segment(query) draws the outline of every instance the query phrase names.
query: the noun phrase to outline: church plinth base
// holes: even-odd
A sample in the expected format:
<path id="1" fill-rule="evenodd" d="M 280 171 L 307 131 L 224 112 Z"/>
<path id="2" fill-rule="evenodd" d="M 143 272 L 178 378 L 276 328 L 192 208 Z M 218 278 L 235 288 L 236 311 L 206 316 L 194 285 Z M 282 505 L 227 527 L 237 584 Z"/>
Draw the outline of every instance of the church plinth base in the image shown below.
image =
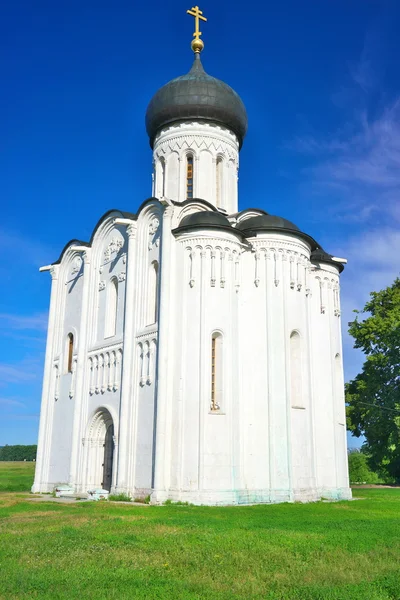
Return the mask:
<path id="1" fill-rule="evenodd" d="M 187 502 L 196 505 L 223 506 L 234 505 L 267 504 L 290 502 L 314 502 L 322 499 L 337 500 L 348 500 L 352 498 L 350 488 L 326 488 L 322 489 L 282 490 L 259 489 L 261 490 L 236 490 L 214 491 L 210 490 L 184 491 L 173 490 L 165 491 L 154 491 L 151 495 L 151 504 L 161 504 L 168 500 L 175 502 Z"/>
<path id="2" fill-rule="evenodd" d="M 60 484 L 54 483 L 34 483 L 31 489 L 31 493 L 44 493 L 44 494 L 53 492 L 54 488 Z"/>

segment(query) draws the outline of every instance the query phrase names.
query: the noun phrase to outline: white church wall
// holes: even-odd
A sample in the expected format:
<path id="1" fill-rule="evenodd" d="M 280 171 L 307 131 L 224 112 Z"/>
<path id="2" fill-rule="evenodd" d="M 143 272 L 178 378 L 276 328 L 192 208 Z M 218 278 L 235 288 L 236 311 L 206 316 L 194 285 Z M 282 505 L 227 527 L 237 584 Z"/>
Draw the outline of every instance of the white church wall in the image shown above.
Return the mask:
<path id="1" fill-rule="evenodd" d="M 324 264 L 319 266 L 313 265 L 311 276 L 312 296 L 312 305 L 311 318 L 313 370 L 314 404 L 315 421 L 314 425 L 317 477 L 317 484 L 320 495 L 331 497 L 348 497 L 349 491 L 347 484 L 347 477 L 343 472 L 347 464 L 345 455 L 346 447 L 345 436 L 340 436 L 342 426 L 337 422 L 336 401 L 335 364 L 335 358 L 337 354 L 341 355 L 341 342 L 339 333 L 338 316 L 334 296 L 335 288 L 338 282 L 338 270 L 333 266 Z M 338 462 L 343 465 L 342 470 L 338 472 Z"/>
<path id="2" fill-rule="evenodd" d="M 215 501 L 223 497 L 228 489 L 232 496 L 233 480 L 233 449 L 232 433 L 233 403 L 235 383 L 231 369 L 232 359 L 232 349 L 235 345 L 232 332 L 232 296 L 235 292 L 233 250 L 238 254 L 239 247 L 235 236 L 219 232 L 215 233 L 200 231 L 193 236 L 189 234 L 179 237 L 177 259 L 174 271 L 177 290 L 175 295 L 177 303 L 173 308 L 177 325 L 175 354 L 183 359 L 176 364 L 174 376 L 174 402 L 172 407 L 171 466 L 170 488 L 176 498 L 185 497 L 198 502 L 200 498 L 211 498 Z M 217 333 L 222 344 L 219 349 L 224 354 L 219 359 L 218 406 L 212 404 L 212 385 L 211 381 L 212 361 L 212 335 Z"/>
<path id="3" fill-rule="evenodd" d="M 81 320 L 81 328 L 85 327 L 84 336 L 85 346 L 83 350 L 79 405 L 77 404 L 73 429 L 74 435 L 73 442 L 75 449 L 71 456 L 70 481 L 80 492 L 86 492 L 88 484 L 93 484 L 92 478 L 88 477 L 88 464 L 93 462 L 93 444 L 103 447 L 104 440 L 99 439 L 94 441 L 88 437 L 88 429 L 93 413 L 106 403 L 110 406 L 114 415 L 119 414 L 123 349 L 122 337 L 124 318 L 126 266 L 126 234 L 124 228 L 115 227 L 113 219 L 121 214 L 116 210 L 105 217 L 96 230 L 92 242 L 91 255 L 87 273 L 87 314 Z M 110 292 L 110 286 L 115 286 L 114 296 Z M 114 450 L 114 463 L 116 462 L 117 446 Z M 102 450 L 97 451 L 99 461 Z"/>
<path id="4" fill-rule="evenodd" d="M 245 453 L 247 457 L 246 476 L 252 477 L 251 486 L 260 489 L 270 488 L 272 497 L 279 500 L 279 494 L 289 500 L 292 488 L 311 486 L 311 449 L 308 441 L 299 443 L 297 438 L 307 439 L 310 419 L 304 408 L 307 400 L 307 347 L 303 351 L 304 384 L 301 407 L 292 409 L 291 398 L 291 376 L 289 368 L 291 331 L 300 330 L 307 336 L 306 309 L 305 270 L 310 251 L 308 245 L 294 237 L 272 234 L 261 234 L 249 240 L 254 252 L 246 252 L 243 257 L 243 287 L 241 291 L 243 307 L 243 335 L 246 341 L 241 343 L 242 348 L 254 348 L 248 368 L 244 369 L 242 389 L 245 395 L 247 390 L 252 400 L 250 407 L 246 407 L 248 415 L 248 429 Z M 291 414 L 303 410 L 304 417 Z"/>
<path id="5" fill-rule="evenodd" d="M 127 282 L 135 287 L 135 305 L 131 308 L 134 312 L 133 331 L 126 334 L 131 336 L 134 346 L 131 365 L 126 365 L 133 373 L 130 396 L 123 401 L 130 405 L 126 413 L 126 428 L 128 433 L 127 450 L 130 457 L 126 465 L 125 485 L 129 492 L 137 496 L 147 496 L 151 491 L 154 467 L 154 430 L 156 377 L 158 342 L 158 327 L 161 235 L 162 209 L 159 203 L 154 201 L 148 204 L 138 215 L 136 241 L 136 267 L 133 282 Z"/>
<path id="6" fill-rule="evenodd" d="M 56 347 L 56 352 L 53 360 L 57 367 L 53 369 L 52 379 L 53 393 L 49 402 L 53 401 L 51 443 L 49 438 L 47 443 L 51 444 L 49 468 L 47 476 L 47 481 L 51 487 L 57 483 L 68 483 L 72 448 L 72 440 L 73 422 L 76 399 L 77 357 L 78 344 L 80 339 L 79 335 L 82 304 L 82 295 L 84 271 L 84 264 L 80 255 L 69 249 L 64 256 L 60 268 L 61 291 L 58 301 L 58 319 L 60 335 Z M 68 335 L 72 335 L 71 350 Z"/>
<path id="7" fill-rule="evenodd" d="M 95 237 L 93 245 L 94 261 L 94 279 L 93 284 L 97 289 L 97 297 L 93 309 L 96 323 L 92 333 L 96 332 L 96 337 L 92 335 L 89 344 L 98 346 L 105 345 L 113 339 L 121 339 L 123 334 L 125 289 L 126 281 L 126 262 L 127 242 L 125 228 L 113 226 L 114 216 L 111 216 L 102 226 Z M 116 287 L 116 304 L 113 303 L 113 287 Z"/>
<path id="8" fill-rule="evenodd" d="M 236 136 L 229 130 L 221 126 L 206 122 L 183 122 L 163 128 L 157 135 L 154 144 L 153 154 L 154 172 L 154 189 L 160 199 L 164 190 L 166 197 L 174 201 L 183 202 L 188 196 L 186 183 L 187 171 L 186 165 L 188 155 L 193 156 L 193 192 L 192 197 L 200 197 L 230 213 L 234 213 L 238 211 L 237 192 L 238 185 L 239 145 Z M 222 161 L 222 167 L 217 176 L 217 160 Z"/>

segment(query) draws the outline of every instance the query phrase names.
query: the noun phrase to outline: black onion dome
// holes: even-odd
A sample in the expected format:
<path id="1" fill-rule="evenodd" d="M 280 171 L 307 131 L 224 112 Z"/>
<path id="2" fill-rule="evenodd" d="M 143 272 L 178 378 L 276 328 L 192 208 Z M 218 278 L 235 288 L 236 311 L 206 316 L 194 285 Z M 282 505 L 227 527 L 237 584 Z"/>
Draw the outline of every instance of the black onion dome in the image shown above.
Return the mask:
<path id="1" fill-rule="evenodd" d="M 222 214 L 218 212 L 210 211 L 199 211 L 183 217 L 179 224 L 179 228 L 206 227 L 231 227 L 231 226 L 227 218 Z"/>
<path id="2" fill-rule="evenodd" d="M 206 120 L 223 125 L 234 132 L 238 138 L 240 147 L 247 132 L 247 115 L 245 107 L 240 97 L 232 88 L 222 81 L 209 75 L 204 71 L 199 54 L 196 54 L 192 68 L 187 74 L 174 79 L 158 90 L 149 103 L 146 113 L 146 128 L 152 147 L 157 133 L 162 127 L 177 121 L 196 119 Z"/>
<path id="3" fill-rule="evenodd" d="M 267 214 L 248 218 L 238 223 L 236 227 L 242 231 L 249 230 L 274 230 L 283 229 L 298 232 L 300 231 L 296 225 L 290 221 L 281 217 Z"/>

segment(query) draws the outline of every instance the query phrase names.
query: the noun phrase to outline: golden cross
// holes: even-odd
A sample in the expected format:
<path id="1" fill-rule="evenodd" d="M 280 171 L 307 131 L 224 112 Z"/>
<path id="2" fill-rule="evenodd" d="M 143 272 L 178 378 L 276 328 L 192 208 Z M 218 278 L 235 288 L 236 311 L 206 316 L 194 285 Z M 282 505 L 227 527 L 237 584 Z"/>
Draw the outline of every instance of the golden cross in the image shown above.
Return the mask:
<path id="1" fill-rule="evenodd" d="M 192 43 L 192 49 L 196 52 L 200 52 L 203 48 L 203 42 L 199 39 L 202 33 L 199 29 L 199 20 L 206 21 L 208 19 L 203 16 L 203 12 L 202 12 L 197 5 L 189 10 L 187 10 L 187 14 L 191 15 L 191 16 L 195 17 L 195 31 L 193 34 L 194 39 Z"/>

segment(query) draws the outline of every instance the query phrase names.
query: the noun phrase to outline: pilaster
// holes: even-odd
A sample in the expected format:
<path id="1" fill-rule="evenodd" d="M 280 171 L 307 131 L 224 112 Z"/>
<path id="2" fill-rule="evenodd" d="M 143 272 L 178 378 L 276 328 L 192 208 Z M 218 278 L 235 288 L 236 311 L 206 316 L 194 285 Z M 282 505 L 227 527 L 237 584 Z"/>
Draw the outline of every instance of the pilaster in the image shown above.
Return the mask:
<path id="1" fill-rule="evenodd" d="M 84 389 L 86 366 L 86 357 L 88 330 L 89 300 L 91 277 L 91 248 L 88 247 L 83 253 L 84 268 L 83 273 L 82 306 L 80 325 L 80 333 L 78 341 L 78 346 L 76 372 L 76 379 L 75 404 L 73 426 L 70 468 L 69 482 L 71 486 L 75 486 L 77 482 L 77 477 L 79 454 L 79 446 L 82 435 L 82 410 L 84 409 L 85 399 Z"/>
<path id="2" fill-rule="evenodd" d="M 172 261 L 172 251 L 173 237 L 171 231 L 171 225 L 174 209 L 172 205 L 168 205 L 164 210 L 162 228 L 162 237 L 160 261 L 160 296 L 159 319 L 159 342 L 157 366 L 156 419 L 154 466 L 154 477 L 152 501 L 157 502 L 167 499 L 166 492 L 169 482 L 169 473 L 170 451 L 167 442 L 168 405 L 171 399 L 169 394 L 171 386 L 172 371 L 169 367 L 169 361 L 173 359 L 173 350 L 170 345 L 170 330 L 173 326 L 171 315 L 171 297 L 173 285 L 171 281 Z"/>
<path id="3" fill-rule="evenodd" d="M 129 439 L 134 430 L 132 422 L 132 416 L 135 412 L 135 408 L 132 404 L 133 397 L 134 353 L 135 346 L 134 325 L 135 303 L 135 279 L 137 235 L 137 222 L 131 221 L 128 225 L 127 230 L 128 240 L 126 286 L 124 329 L 124 350 L 122 368 L 122 377 L 120 407 L 119 444 L 118 461 L 116 483 L 116 487 L 119 492 L 126 492 L 128 488 L 129 468 L 130 448 L 132 452 L 136 445 L 134 440 Z"/>
<path id="4" fill-rule="evenodd" d="M 52 420 L 53 413 L 52 406 L 54 402 L 54 398 L 51 392 L 54 346 L 56 339 L 56 318 L 59 300 L 59 265 L 52 265 L 50 272 L 52 278 L 50 302 L 45 361 L 41 406 L 39 431 L 34 484 L 32 487 L 32 493 L 47 491 L 49 458 L 51 449 L 51 442 Z"/>

